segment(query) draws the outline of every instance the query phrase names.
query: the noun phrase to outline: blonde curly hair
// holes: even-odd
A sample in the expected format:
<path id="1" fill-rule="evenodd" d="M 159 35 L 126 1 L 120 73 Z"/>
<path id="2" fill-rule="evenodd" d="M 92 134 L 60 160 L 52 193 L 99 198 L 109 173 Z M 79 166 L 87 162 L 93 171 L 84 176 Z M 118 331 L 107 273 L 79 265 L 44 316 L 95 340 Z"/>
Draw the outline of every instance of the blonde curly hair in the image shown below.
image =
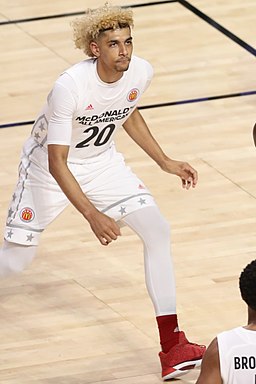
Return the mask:
<path id="1" fill-rule="evenodd" d="M 133 21 L 133 11 L 129 8 L 124 9 L 120 7 L 116 6 L 109 6 L 107 1 L 104 6 L 93 10 L 89 8 L 86 13 L 83 17 L 75 19 L 71 24 L 73 28 L 73 33 L 75 45 L 78 48 L 83 50 L 87 56 L 94 57 L 94 56 L 90 48 L 90 44 L 92 41 L 96 41 L 100 34 L 105 31 L 111 29 L 123 28 L 130 27 L 130 28 L 134 26 Z"/>

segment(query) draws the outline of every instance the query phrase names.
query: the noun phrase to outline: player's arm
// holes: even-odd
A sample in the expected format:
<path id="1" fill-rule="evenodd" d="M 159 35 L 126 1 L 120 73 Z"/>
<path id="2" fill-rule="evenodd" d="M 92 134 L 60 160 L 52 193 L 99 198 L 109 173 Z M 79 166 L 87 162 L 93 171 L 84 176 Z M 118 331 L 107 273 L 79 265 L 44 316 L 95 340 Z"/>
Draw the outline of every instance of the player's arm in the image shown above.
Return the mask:
<path id="1" fill-rule="evenodd" d="M 205 355 L 204 355 L 201 367 L 201 371 L 197 381 L 196 380 L 196 384 L 223 384 L 223 382 L 220 373 L 220 369 L 219 356 L 217 338 L 215 338 L 210 344 L 207 349 Z"/>
<path id="2" fill-rule="evenodd" d="M 64 193 L 70 201 L 76 208 L 88 221 L 94 233 L 103 246 L 118 238 L 116 237 L 120 235 L 120 229 L 114 220 L 98 211 L 85 195 L 82 190 L 79 184 L 67 166 L 67 161 L 69 146 L 65 145 L 49 144 L 48 147 L 49 170 Z"/>
<path id="3" fill-rule="evenodd" d="M 79 184 L 67 166 L 67 161 L 72 132 L 72 122 L 73 112 L 77 106 L 77 93 L 76 86 L 71 77 L 64 74 L 55 84 L 52 91 L 48 97 L 48 102 L 51 113 L 51 117 L 49 121 L 47 138 L 48 146 L 48 152 L 49 170 L 64 193 L 70 201 L 76 208 L 88 221 L 94 233 L 101 243 L 101 244 L 106 245 L 120 235 L 120 229 L 113 219 L 99 212 L 96 208 L 87 198 L 83 192 Z"/>
<path id="4" fill-rule="evenodd" d="M 182 186 L 187 189 L 191 187 L 189 186 L 195 187 L 197 183 L 198 178 L 197 171 L 188 164 L 188 163 L 171 159 L 165 154 L 157 142 L 152 135 L 145 121 L 140 113 L 137 108 L 136 108 L 123 125 L 124 129 L 128 134 L 149 156 L 159 165 L 161 169 L 169 173 L 174 174 L 180 177 L 182 181 Z"/>

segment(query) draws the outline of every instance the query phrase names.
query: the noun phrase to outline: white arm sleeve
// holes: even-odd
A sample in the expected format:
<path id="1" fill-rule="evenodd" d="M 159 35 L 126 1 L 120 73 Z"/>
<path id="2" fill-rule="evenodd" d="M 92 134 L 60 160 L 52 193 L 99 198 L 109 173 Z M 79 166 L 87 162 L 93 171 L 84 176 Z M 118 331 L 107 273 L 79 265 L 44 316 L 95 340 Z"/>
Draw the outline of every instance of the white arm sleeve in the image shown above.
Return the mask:
<path id="1" fill-rule="evenodd" d="M 76 108 L 76 92 L 75 85 L 73 81 L 68 75 L 64 74 L 60 78 L 55 84 L 51 92 L 48 97 L 48 106 L 51 112 L 49 121 L 48 128 L 47 144 L 51 144 L 70 145 L 71 141 L 72 129 L 72 122 L 73 114 Z"/>

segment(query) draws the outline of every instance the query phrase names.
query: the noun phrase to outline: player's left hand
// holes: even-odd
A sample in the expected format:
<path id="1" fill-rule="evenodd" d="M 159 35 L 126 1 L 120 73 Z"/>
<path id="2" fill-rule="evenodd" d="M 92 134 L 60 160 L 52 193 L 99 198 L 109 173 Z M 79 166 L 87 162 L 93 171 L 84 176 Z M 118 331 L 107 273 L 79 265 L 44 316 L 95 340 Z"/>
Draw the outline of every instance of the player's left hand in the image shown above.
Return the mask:
<path id="1" fill-rule="evenodd" d="M 182 182 L 182 187 L 186 189 L 189 189 L 190 187 L 195 188 L 196 185 L 198 181 L 198 173 L 189 163 L 180 161 L 169 159 L 168 160 L 162 168 L 165 171 L 172 174 L 179 176 Z"/>

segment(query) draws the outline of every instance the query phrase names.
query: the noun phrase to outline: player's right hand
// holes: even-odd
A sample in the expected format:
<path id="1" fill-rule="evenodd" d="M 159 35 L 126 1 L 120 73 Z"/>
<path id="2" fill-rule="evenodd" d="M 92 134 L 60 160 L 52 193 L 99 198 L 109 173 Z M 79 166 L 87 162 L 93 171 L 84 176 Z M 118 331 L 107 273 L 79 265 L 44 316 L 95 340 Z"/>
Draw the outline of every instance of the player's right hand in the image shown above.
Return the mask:
<path id="1" fill-rule="evenodd" d="M 86 217 L 90 225 L 92 230 L 102 245 L 106 246 L 114 240 L 116 240 L 121 234 L 119 226 L 116 224 L 115 220 L 97 210 L 95 210 L 95 211 Z"/>

